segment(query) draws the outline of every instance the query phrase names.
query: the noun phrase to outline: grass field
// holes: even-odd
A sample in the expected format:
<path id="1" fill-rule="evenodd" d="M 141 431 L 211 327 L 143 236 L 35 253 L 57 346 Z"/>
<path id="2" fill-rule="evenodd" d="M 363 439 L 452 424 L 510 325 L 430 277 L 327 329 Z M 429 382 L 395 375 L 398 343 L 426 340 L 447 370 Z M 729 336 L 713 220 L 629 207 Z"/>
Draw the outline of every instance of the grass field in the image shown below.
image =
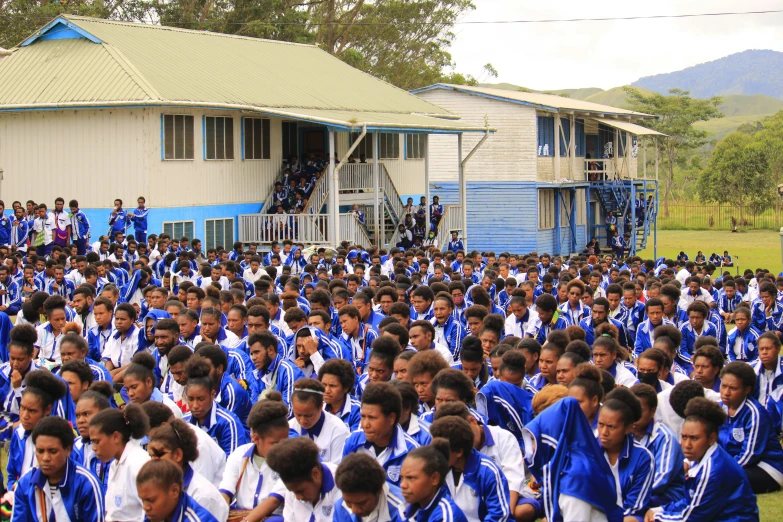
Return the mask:
<path id="1" fill-rule="evenodd" d="M 721 254 L 727 249 L 734 259 L 735 267 L 731 269 L 732 273 L 746 269 L 766 268 L 777 275 L 782 269 L 780 237 L 778 232 L 758 230 L 734 233 L 726 231 L 712 231 L 666 230 L 658 232 L 658 241 L 657 256 L 674 258 L 683 250 L 693 259 L 699 249 L 708 257 L 714 252 Z M 638 254 L 643 258 L 653 258 L 652 235 L 648 241 L 648 248 Z"/>

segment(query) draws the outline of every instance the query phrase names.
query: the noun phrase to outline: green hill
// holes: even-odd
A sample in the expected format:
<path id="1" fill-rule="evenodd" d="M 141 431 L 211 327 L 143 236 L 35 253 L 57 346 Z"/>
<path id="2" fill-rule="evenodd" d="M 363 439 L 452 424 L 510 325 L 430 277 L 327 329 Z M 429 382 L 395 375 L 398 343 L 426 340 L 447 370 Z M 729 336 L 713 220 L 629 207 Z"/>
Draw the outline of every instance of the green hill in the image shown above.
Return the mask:
<path id="1" fill-rule="evenodd" d="M 710 132 L 714 140 L 718 141 L 735 130 L 744 123 L 758 121 L 774 113 L 766 114 L 757 114 L 745 115 L 729 116 L 722 118 L 715 119 L 704 122 L 698 122 L 694 124 L 696 128 Z"/>
<path id="2" fill-rule="evenodd" d="M 626 108 L 628 104 L 627 96 L 622 87 L 617 87 L 591 95 L 585 101 L 622 108 Z M 639 90 L 644 93 L 652 93 L 649 90 L 641 88 Z"/>
<path id="3" fill-rule="evenodd" d="M 535 90 L 535 92 L 558 95 L 565 94 L 574 99 L 585 100 L 590 96 L 602 92 L 602 89 L 598 88 L 578 88 L 576 89 L 539 90 Z M 499 83 L 482 83 L 478 86 L 490 88 L 519 91 L 520 89 L 532 91 L 532 89 L 504 82 Z"/>
<path id="4" fill-rule="evenodd" d="M 723 96 L 723 103 L 720 107 L 721 112 L 727 117 L 766 114 L 774 113 L 783 110 L 783 100 L 764 95 L 758 94 L 756 95 L 731 95 Z"/>

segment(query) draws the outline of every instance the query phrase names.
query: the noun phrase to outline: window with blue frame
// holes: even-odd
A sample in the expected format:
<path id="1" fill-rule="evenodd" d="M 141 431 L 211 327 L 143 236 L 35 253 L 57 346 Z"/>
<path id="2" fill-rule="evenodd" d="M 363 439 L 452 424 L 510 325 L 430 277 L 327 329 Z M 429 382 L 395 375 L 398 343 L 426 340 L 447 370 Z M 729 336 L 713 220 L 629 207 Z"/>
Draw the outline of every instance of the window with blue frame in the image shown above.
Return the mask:
<path id="1" fill-rule="evenodd" d="M 580 157 L 584 157 L 586 152 L 586 142 L 585 127 L 584 120 L 576 119 L 576 156 Z"/>
<path id="2" fill-rule="evenodd" d="M 242 159 L 247 160 L 255 160 L 270 159 L 270 120 L 266 119 L 246 117 L 242 119 L 242 134 L 243 150 Z"/>
<path id="3" fill-rule="evenodd" d="M 425 144 L 426 134 L 406 134 L 405 147 L 405 159 L 423 159 L 425 154 Z"/>
<path id="4" fill-rule="evenodd" d="M 537 150 L 538 156 L 554 156 L 554 117 L 544 116 L 537 116 L 537 129 L 538 145 Z"/>
<path id="5" fill-rule="evenodd" d="M 570 144 L 570 119 L 566 118 L 561 118 L 560 121 L 561 128 L 560 139 L 560 157 L 567 157 Z"/>

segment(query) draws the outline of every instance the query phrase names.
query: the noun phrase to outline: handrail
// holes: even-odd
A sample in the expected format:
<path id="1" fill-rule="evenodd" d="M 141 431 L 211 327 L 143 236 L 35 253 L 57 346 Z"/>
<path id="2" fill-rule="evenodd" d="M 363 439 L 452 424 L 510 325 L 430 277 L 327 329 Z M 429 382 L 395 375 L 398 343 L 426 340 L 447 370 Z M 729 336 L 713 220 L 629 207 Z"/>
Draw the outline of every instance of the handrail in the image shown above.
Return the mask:
<path id="1" fill-rule="evenodd" d="M 320 214 L 324 205 L 327 200 L 329 191 L 328 188 L 328 176 L 322 175 L 317 181 L 315 186 L 312 191 L 308 202 L 308 213 L 313 214 Z"/>
<path id="2" fill-rule="evenodd" d="M 448 237 L 452 231 L 463 231 L 462 220 L 461 205 L 446 205 L 444 209 L 441 219 L 438 225 L 437 236 L 443 245 L 447 244 Z"/>
<path id="3" fill-rule="evenodd" d="M 340 239 L 349 241 L 354 245 L 362 246 L 364 249 L 372 245 L 371 241 L 364 227 L 359 221 L 357 216 L 354 213 L 340 214 Z"/>
<path id="4" fill-rule="evenodd" d="M 307 244 L 326 244 L 329 216 L 325 214 L 242 214 L 238 216 L 239 222 L 239 241 L 245 243 L 269 244 L 275 241 L 279 242 L 290 240 Z"/>
<path id="5" fill-rule="evenodd" d="M 399 194 L 393 181 L 387 170 L 385 165 L 381 162 L 380 167 L 382 168 L 385 175 L 381 176 L 382 187 L 383 193 L 390 205 L 398 222 L 403 219 L 404 210 L 404 206 L 400 198 Z"/>

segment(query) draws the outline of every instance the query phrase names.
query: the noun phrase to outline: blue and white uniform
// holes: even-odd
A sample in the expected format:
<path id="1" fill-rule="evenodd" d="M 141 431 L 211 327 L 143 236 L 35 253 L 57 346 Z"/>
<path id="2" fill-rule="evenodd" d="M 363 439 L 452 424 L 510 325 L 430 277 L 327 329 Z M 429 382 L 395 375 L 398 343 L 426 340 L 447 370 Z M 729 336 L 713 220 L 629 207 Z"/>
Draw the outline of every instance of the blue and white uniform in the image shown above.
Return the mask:
<path id="1" fill-rule="evenodd" d="M 610 465 L 617 484 L 618 503 L 622 501 L 625 516 L 643 517 L 649 506 L 655 474 L 654 460 L 652 455 L 646 447 L 634 441 L 633 436 L 629 434 L 614 466 Z"/>
<path id="2" fill-rule="evenodd" d="M 416 504 L 407 504 L 400 510 L 401 516 L 401 520 L 405 522 L 428 522 L 432 521 L 451 522 L 468 522 L 467 518 L 451 496 L 448 487 L 444 484 L 438 492 L 428 504 L 424 506 Z"/>
<path id="3" fill-rule="evenodd" d="M 374 510 L 368 515 L 364 517 L 356 517 L 340 498 L 335 506 L 333 522 L 361 522 L 365 520 L 374 520 L 380 522 L 400 522 L 400 510 L 404 505 L 404 501 L 400 489 L 388 483 L 384 483 L 382 494 L 378 497 L 378 502 Z"/>
<path id="4" fill-rule="evenodd" d="M 289 420 L 289 424 L 291 436 L 296 436 L 307 437 L 314 441 L 319 450 L 319 455 L 322 461 L 337 464 L 341 461 L 343 454 L 345 441 L 348 437 L 350 432 L 341 419 L 329 413 L 322 411 L 319 420 L 309 429 L 304 429 L 294 417 Z"/>
<path id="5" fill-rule="evenodd" d="M 705 319 L 701 332 L 696 332 L 688 321 L 680 326 L 680 331 L 682 335 L 682 341 L 675 357 L 676 361 L 688 374 L 692 373 L 693 369 L 692 359 L 694 351 L 694 345 L 697 339 L 703 336 L 710 336 L 719 339 L 719 335 L 716 327 L 709 321 Z"/>
<path id="6" fill-rule="evenodd" d="M 252 372 L 255 378 L 253 385 L 251 396 L 251 402 L 255 402 L 262 399 L 266 390 L 272 390 L 280 392 L 283 398 L 283 401 L 289 409 L 289 417 L 292 415 L 291 410 L 291 398 L 295 381 L 304 376 L 301 370 L 290 361 L 286 359 L 279 353 L 266 370 L 262 371 L 257 369 Z"/>
<path id="7" fill-rule="evenodd" d="M 396 486 L 400 485 L 402 464 L 408 453 L 420 445 L 398 424 L 396 424 L 389 445 L 377 455 L 374 445 L 368 441 L 364 432 L 359 430 L 352 433 L 345 442 L 343 453 L 343 457 L 353 453 L 367 454 L 375 459 L 386 471 L 387 482 Z"/>
<path id="8" fill-rule="evenodd" d="M 304 502 L 296 499 L 296 494 L 286 490 L 284 495 L 272 494 L 284 503 L 283 519 L 287 521 L 332 522 L 334 509 L 342 495 L 334 483 L 334 474 L 336 470 L 336 465 L 329 463 L 321 463 L 322 484 L 318 502 L 314 505 L 309 502 Z"/>
<path id="9" fill-rule="evenodd" d="M 532 401 L 534 394 L 526 387 L 519 387 L 513 384 L 494 379 L 487 382 L 476 395 L 476 404 L 478 412 L 487 418 L 488 423 L 498 426 L 509 431 L 518 441 L 522 441 L 524 427 L 533 419 Z"/>
<path id="10" fill-rule="evenodd" d="M 26 432 L 20 424 L 14 429 L 9 442 L 7 469 L 7 489 L 12 490 L 17 482 L 30 470 L 37 467 L 37 460 L 31 435 L 32 431 Z"/>
<path id="11" fill-rule="evenodd" d="M 570 325 L 579 325 L 584 318 L 589 318 L 591 314 L 590 308 L 580 303 L 577 308 L 572 308 L 568 301 L 559 306 L 560 313 L 558 314 Z"/>
<path id="12" fill-rule="evenodd" d="M 455 361 L 460 359 L 460 355 L 462 343 L 467 333 L 460 322 L 450 315 L 443 324 L 438 323 L 437 319 L 433 317 L 431 321 L 435 329 L 435 336 L 434 341 L 448 347 Z"/>
<path id="13" fill-rule="evenodd" d="M 324 403 L 324 410 L 327 412 L 332 414 L 341 419 L 351 433 L 359 428 L 361 419 L 361 402 L 351 396 L 351 394 L 346 394 L 344 397 L 344 402 L 342 408 L 338 411 L 332 412 L 330 406 Z"/>
<path id="14" fill-rule="evenodd" d="M 651 506 L 659 506 L 685 498 L 685 477 L 682 464 L 685 458 L 680 445 L 673 431 L 667 426 L 659 422 L 652 421 L 649 425 L 645 435 L 637 442 L 647 448 L 653 456 L 655 471 L 652 487 Z"/>
<path id="15" fill-rule="evenodd" d="M 286 489 L 278 474 L 269 467 L 265 459 L 260 457 L 257 453 L 255 444 L 251 442 L 238 447 L 228 458 L 225 469 L 219 487 L 220 492 L 231 498 L 231 509 L 238 510 L 251 510 L 263 501 L 273 493 L 280 497 L 284 496 Z M 282 514 L 283 509 L 281 505 L 273 514 L 278 515 Z"/>
<path id="16" fill-rule="evenodd" d="M 204 423 L 201 423 L 190 413 L 185 414 L 182 419 L 196 427 L 201 429 L 210 435 L 224 451 L 227 457 L 239 446 L 248 442 L 247 432 L 239 420 L 234 414 L 214 402 L 213 405 Z"/>
<path id="17" fill-rule="evenodd" d="M 489 458 L 483 455 L 479 451 L 472 449 L 466 460 L 465 466 L 459 479 L 455 484 L 453 470 L 446 476 L 446 484 L 455 502 L 460 508 L 469 522 L 505 522 L 511 515 L 509 504 L 509 486 L 506 478 L 497 465 Z"/>
<path id="18" fill-rule="evenodd" d="M 220 522 L 206 508 L 202 506 L 186 493 L 182 492 L 179 502 L 170 519 L 173 522 Z M 148 517 L 144 516 L 144 522 L 150 522 Z"/>
<path id="19" fill-rule="evenodd" d="M 758 355 L 758 340 L 760 333 L 754 326 L 750 325 L 742 332 L 736 326 L 728 333 L 727 340 L 726 354 L 730 362 L 737 361 L 743 361 L 751 363 L 757 359 Z"/>

